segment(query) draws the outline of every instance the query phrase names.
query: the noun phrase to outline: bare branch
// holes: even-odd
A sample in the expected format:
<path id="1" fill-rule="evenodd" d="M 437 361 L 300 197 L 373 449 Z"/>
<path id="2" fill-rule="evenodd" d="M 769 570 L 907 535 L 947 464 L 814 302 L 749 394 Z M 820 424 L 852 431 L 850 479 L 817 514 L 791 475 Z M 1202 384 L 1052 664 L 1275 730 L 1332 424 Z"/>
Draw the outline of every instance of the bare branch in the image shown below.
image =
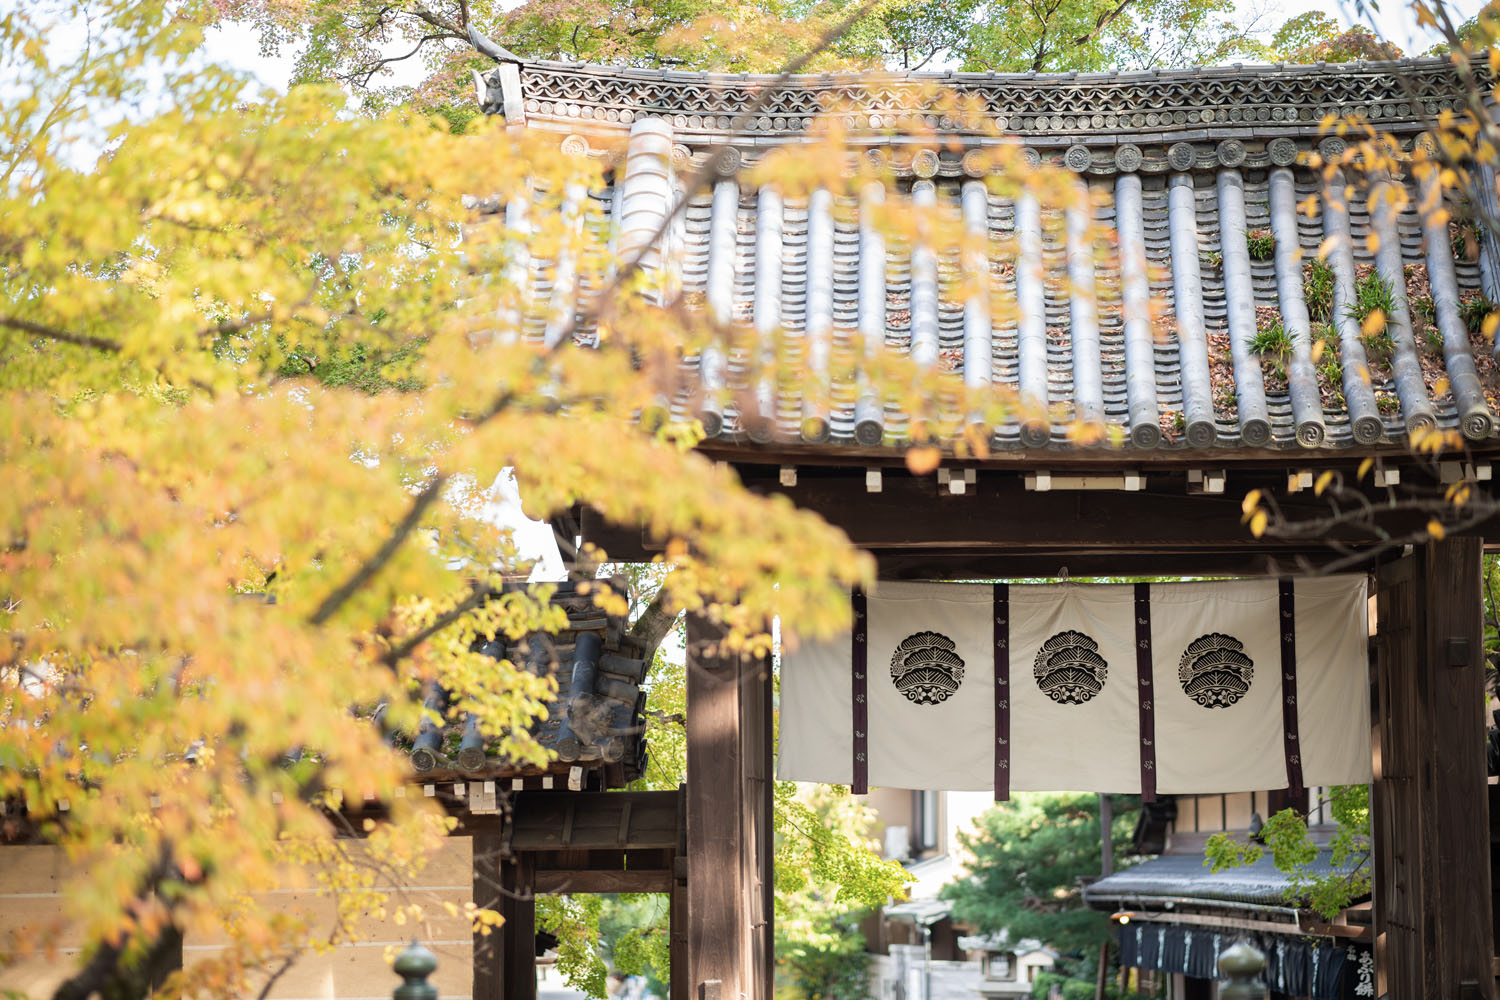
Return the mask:
<path id="1" fill-rule="evenodd" d="M 321 603 L 309 620 L 314 625 L 324 624 L 388 563 L 438 497 L 447 479 L 447 473 L 438 473 L 414 500 L 411 509 L 377 552 Z M 860 6 L 825 32 L 809 50 L 790 62 L 735 119 L 729 130 L 738 132 L 772 100 L 775 92 L 820 53 L 876 8 L 880 0 L 863 0 Z M 610 284 L 601 291 L 596 301 L 609 301 L 642 266 L 647 250 L 661 238 L 685 208 L 692 195 L 705 188 L 716 174 L 715 162 L 711 157 L 688 180 L 684 187 L 684 195 L 638 252 L 618 270 Z M 468 30 L 419 6 L 412 13 L 428 23 L 462 38 L 478 34 L 470 25 Z M 512 390 L 502 390 L 485 411 L 473 418 L 476 425 L 482 425 L 512 404 L 516 398 Z M 574 341 L 573 336 L 564 336 L 552 347 L 535 359 L 534 366 L 544 366 L 548 356 Z M 574 319 L 574 333 L 579 321 Z"/>
<path id="2" fill-rule="evenodd" d="M 441 34 L 428 34 L 423 36 L 410 51 L 402 55 L 382 58 L 369 67 L 360 86 L 367 87 L 375 74 L 386 65 L 406 60 L 418 54 L 422 48 L 427 42 L 441 39 L 448 36 Z"/>
<path id="3" fill-rule="evenodd" d="M 302 951 L 295 951 L 288 954 L 275 971 L 269 975 L 260 992 L 257 996 L 257 1000 L 266 1000 L 276 984 L 290 969 L 300 955 Z"/>

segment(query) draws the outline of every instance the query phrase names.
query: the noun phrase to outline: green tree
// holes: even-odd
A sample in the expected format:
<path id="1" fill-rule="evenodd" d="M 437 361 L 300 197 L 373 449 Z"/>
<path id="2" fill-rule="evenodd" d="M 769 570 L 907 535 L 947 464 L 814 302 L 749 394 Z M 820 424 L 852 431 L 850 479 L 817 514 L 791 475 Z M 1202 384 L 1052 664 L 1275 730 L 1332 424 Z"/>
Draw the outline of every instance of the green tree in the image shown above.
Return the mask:
<path id="1" fill-rule="evenodd" d="M 1337 829 L 1328 849 L 1336 873 L 1313 869 L 1313 864 L 1323 848 L 1310 835 L 1305 816 L 1295 809 L 1285 809 L 1269 817 L 1254 843 L 1223 833 L 1212 835 L 1205 846 L 1207 862 L 1215 872 L 1252 863 L 1269 853 L 1276 868 L 1290 877 L 1286 895 L 1288 905 L 1309 907 L 1329 921 L 1352 902 L 1370 893 L 1372 878 L 1370 860 L 1372 845 L 1369 786 L 1360 785 L 1332 787 L 1327 802 Z"/>
<path id="2" fill-rule="evenodd" d="M 907 873 L 895 862 L 877 862 L 871 835 L 875 818 L 871 809 L 841 786 L 799 785 L 782 782 L 776 790 L 777 885 L 775 943 L 779 995 L 809 1000 L 863 1000 L 867 995 L 867 959 L 860 921 L 872 910 L 903 894 Z"/>
<path id="3" fill-rule="evenodd" d="M 1307 11 L 1288 20 L 1274 34 L 1269 45 L 1269 54 L 1282 61 L 1295 64 L 1340 63 L 1362 60 L 1402 59 L 1403 53 L 1400 48 L 1381 38 L 1369 28 L 1362 25 L 1345 27 L 1322 11 Z"/>
<path id="4" fill-rule="evenodd" d="M 978 9 L 968 36 L 957 53 L 964 69 L 974 71 L 1019 72 L 1094 72 L 1108 70 L 1187 66 L 1223 62 L 1237 56 L 1252 58 L 1264 52 L 1256 34 L 1260 26 L 1242 19 L 1233 0 L 1059 0 L 1030 4 L 1010 4 L 997 1 Z"/>
<path id="5" fill-rule="evenodd" d="M 980 816 L 973 833 L 960 833 L 960 841 L 974 858 L 966 877 L 943 888 L 942 897 L 952 901 L 955 920 L 972 924 L 985 933 L 1008 932 L 1011 940 L 1035 938 L 1065 954 L 1092 960 L 1109 931 L 1108 917 L 1085 906 L 1077 879 L 1101 872 L 1102 848 L 1098 795 L 1078 793 L 1024 793 Z M 1111 834 L 1117 864 L 1129 858 L 1134 809 L 1121 808 L 1118 799 Z"/>
<path id="6" fill-rule="evenodd" d="M 336 81 L 359 92 L 372 111 L 407 103 L 444 114 L 458 127 L 469 121 L 470 70 L 490 65 L 474 49 L 490 38 L 521 57 L 746 72 L 771 72 L 795 58 L 811 55 L 810 70 L 922 69 L 938 59 L 971 71 L 1023 72 L 1086 71 L 1184 66 L 1268 55 L 1262 36 L 1269 27 L 1228 0 L 1058 0 L 1024 4 L 992 0 L 741 0 L 729 3 L 706 0 L 531 0 L 509 10 L 495 0 L 220 0 L 220 17 L 256 25 L 266 50 L 297 47 L 296 82 Z M 418 85 L 393 86 L 390 72 L 403 65 L 420 67 Z M 830 25 L 857 14 L 832 43 L 821 46 Z"/>

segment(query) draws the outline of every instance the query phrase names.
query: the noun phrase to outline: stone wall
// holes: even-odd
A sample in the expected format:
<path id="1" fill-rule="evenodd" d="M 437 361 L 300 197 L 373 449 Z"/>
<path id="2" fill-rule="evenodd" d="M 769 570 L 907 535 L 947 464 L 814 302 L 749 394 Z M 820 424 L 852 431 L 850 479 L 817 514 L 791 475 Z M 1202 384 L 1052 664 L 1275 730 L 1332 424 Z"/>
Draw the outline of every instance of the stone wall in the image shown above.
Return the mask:
<path id="1" fill-rule="evenodd" d="M 438 956 L 439 966 L 432 980 L 445 1000 L 467 1000 L 472 994 L 470 929 L 464 919 L 448 917 L 442 905 L 446 901 L 461 907 L 472 898 L 470 839 L 455 836 L 431 859 L 418 884 L 405 888 L 405 899 L 423 906 L 425 925 L 368 920 L 355 929 L 363 940 L 337 946 L 325 955 L 309 954 L 298 960 L 275 985 L 269 995 L 274 1000 L 366 1000 L 390 997 L 399 980 L 390 970 L 386 952 L 398 950 L 416 935 Z M 79 961 L 80 934 L 67 915 L 68 878 L 74 870 L 60 849 L 46 846 L 0 846 L 0 943 L 8 940 L 11 931 L 26 925 L 61 923 L 56 957 L 39 956 L 0 969 L 0 994 L 11 989 L 36 998 L 48 997 Z M 332 905 L 304 889 L 287 888 L 265 894 L 286 912 L 306 911 L 314 916 L 312 925 L 325 935 L 332 924 Z M 222 940 L 189 936 L 184 945 L 184 962 L 190 964 L 212 956 L 222 948 Z"/>

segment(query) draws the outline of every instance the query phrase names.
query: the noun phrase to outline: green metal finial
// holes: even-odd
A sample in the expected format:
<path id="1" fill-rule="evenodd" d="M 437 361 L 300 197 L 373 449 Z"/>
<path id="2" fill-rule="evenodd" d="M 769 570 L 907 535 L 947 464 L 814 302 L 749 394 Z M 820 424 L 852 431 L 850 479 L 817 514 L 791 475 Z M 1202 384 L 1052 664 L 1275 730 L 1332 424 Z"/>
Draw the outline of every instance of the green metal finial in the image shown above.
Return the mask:
<path id="1" fill-rule="evenodd" d="M 1266 1000 L 1267 990 L 1258 980 L 1266 965 L 1264 954 L 1242 939 L 1221 953 L 1218 963 L 1219 972 L 1228 982 L 1219 992 L 1220 1000 Z"/>
<path id="2" fill-rule="evenodd" d="M 394 1000 L 438 1000 L 437 988 L 426 981 L 436 968 L 437 960 L 433 953 L 415 940 L 395 958 L 393 970 L 405 980 L 393 993 Z"/>

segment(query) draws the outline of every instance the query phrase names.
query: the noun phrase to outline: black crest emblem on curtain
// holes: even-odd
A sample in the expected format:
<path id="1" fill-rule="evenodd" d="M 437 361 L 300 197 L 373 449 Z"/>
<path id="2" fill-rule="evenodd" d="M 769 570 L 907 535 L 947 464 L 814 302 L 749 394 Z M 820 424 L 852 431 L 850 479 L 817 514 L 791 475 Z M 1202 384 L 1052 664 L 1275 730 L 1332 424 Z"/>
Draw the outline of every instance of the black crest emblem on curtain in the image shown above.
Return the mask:
<path id="1" fill-rule="evenodd" d="M 1180 659 L 1179 678 L 1184 692 L 1194 701 L 1206 708 L 1228 707 L 1234 705 L 1250 689 L 1253 673 L 1253 662 L 1243 651 L 1243 643 L 1232 635 L 1209 632 L 1190 643 Z"/>
<path id="2" fill-rule="evenodd" d="M 916 704 L 936 705 L 942 702 L 958 690 L 964 675 L 964 660 L 957 654 L 955 642 L 939 632 L 921 631 L 908 636 L 897 645 L 891 660 L 891 674 L 895 687 L 908 699 Z"/>
<path id="3" fill-rule="evenodd" d="M 1077 705 L 1087 702 L 1101 691 L 1107 675 L 1107 661 L 1098 653 L 1098 642 L 1084 633 L 1068 630 L 1056 634 L 1044 642 L 1036 655 L 1034 663 L 1034 675 L 1039 689 L 1056 703 Z"/>

